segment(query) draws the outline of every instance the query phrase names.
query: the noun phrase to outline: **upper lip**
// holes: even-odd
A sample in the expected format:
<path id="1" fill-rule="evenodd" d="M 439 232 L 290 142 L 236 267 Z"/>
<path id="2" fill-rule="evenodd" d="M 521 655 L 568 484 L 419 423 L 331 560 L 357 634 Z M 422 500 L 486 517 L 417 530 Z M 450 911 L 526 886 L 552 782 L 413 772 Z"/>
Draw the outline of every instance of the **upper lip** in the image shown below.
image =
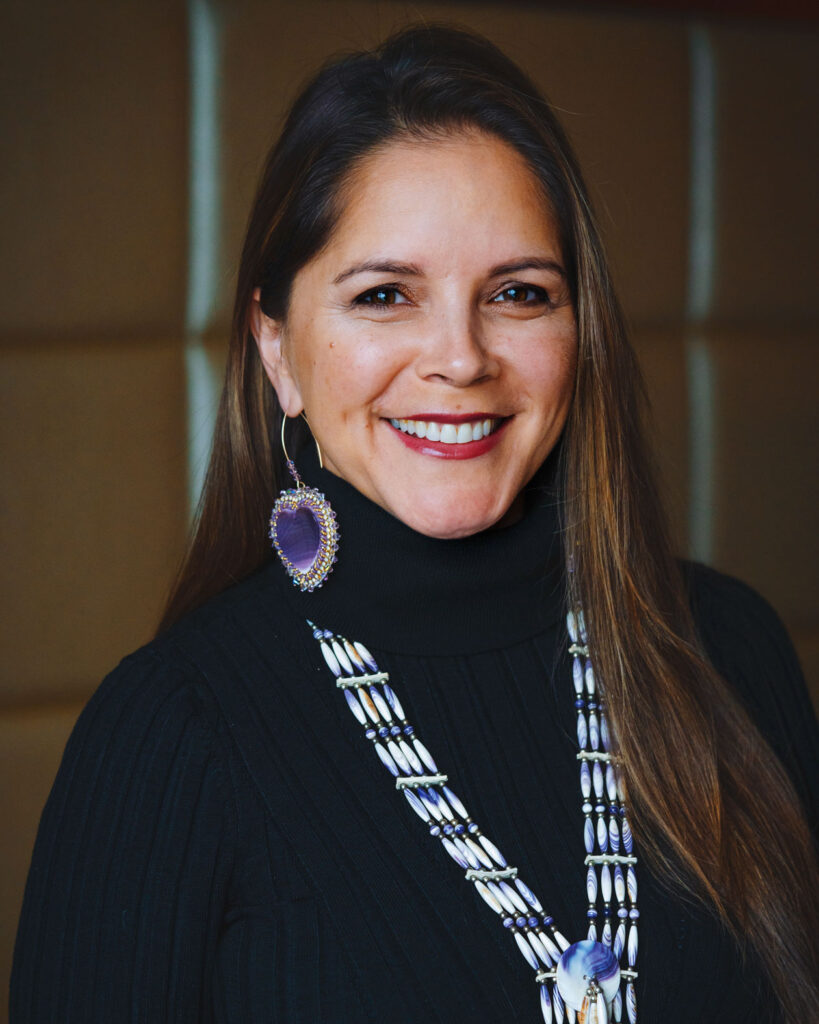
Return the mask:
<path id="1" fill-rule="evenodd" d="M 450 414 L 446 413 L 427 413 L 396 416 L 391 418 L 402 420 L 409 420 L 457 424 L 494 419 L 507 418 L 496 412 L 475 412 L 471 413 Z"/>

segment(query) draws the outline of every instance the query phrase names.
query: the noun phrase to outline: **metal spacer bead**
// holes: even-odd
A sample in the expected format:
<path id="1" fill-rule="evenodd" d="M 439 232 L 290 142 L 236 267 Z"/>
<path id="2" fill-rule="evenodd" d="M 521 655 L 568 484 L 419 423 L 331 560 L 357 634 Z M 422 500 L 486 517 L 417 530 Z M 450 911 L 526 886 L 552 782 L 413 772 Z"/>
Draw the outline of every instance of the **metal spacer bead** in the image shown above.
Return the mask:
<path id="1" fill-rule="evenodd" d="M 336 683 L 337 687 L 343 689 L 360 687 L 380 683 L 389 682 L 389 673 L 380 672 L 379 673 L 357 676 L 337 678 Z"/>
<path id="2" fill-rule="evenodd" d="M 444 774 L 428 775 L 402 777 L 396 778 L 395 783 L 397 789 L 411 788 L 412 789 L 445 783 L 448 781 L 448 776 Z"/>

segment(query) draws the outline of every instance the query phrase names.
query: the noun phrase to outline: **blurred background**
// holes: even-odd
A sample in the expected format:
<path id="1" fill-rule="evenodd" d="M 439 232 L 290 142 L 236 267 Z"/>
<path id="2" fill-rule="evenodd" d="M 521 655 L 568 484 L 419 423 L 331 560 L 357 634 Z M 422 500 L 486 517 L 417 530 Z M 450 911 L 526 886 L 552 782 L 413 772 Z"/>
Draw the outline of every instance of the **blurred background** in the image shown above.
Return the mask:
<path id="1" fill-rule="evenodd" d="M 559 109 L 590 183 L 654 406 L 653 430 L 679 550 L 750 582 L 772 602 L 791 631 L 816 698 L 819 694 L 819 614 L 814 585 L 817 556 L 817 291 L 816 116 L 819 21 L 795 0 L 559 4 L 528 2 L 409 4 L 371 0 L 5 0 L 0 11 L 0 120 L 4 152 L 0 167 L 0 424 L 4 464 L 1 515 L 3 585 L 0 720 L 0 989 L 5 990 L 24 881 L 39 816 L 73 720 L 104 674 L 125 654 L 150 638 L 184 542 L 208 453 L 243 225 L 260 166 L 290 100 L 317 63 L 332 53 L 374 44 L 391 30 L 418 18 L 450 20 L 486 33 L 527 69 Z"/>

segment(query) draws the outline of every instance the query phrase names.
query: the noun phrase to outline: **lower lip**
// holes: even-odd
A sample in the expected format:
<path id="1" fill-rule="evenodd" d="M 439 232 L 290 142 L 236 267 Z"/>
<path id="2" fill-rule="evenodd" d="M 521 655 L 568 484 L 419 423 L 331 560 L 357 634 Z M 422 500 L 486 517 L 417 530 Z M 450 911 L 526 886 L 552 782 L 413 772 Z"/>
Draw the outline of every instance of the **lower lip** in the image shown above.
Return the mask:
<path id="1" fill-rule="evenodd" d="M 457 444 L 452 444 L 433 441 L 408 434 L 392 426 L 390 422 L 385 420 L 389 427 L 408 448 L 421 454 L 447 459 L 454 459 L 459 460 L 476 458 L 492 450 L 499 441 L 511 417 L 509 417 L 491 434 L 478 440 Z"/>

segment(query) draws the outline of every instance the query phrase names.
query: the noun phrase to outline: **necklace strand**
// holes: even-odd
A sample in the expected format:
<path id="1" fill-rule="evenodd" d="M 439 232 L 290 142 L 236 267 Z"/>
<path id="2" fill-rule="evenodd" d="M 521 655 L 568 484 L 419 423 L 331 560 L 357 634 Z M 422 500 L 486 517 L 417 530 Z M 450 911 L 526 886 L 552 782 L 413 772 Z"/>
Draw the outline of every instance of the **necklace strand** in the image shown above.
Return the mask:
<path id="1" fill-rule="evenodd" d="M 620 962 L 625 947 L 627 968 L 621 972 L 625 983 L 625 1000 L 629 1024 L 637 1024 L 635 985 L 638 945 L 638 924 L 636 858 L 633 853 L 633 838 L 627 815 L 622 775 L 611 753 L 611 739 L 602 692 L 598 693 L 598 687 L 589 655 L 586 630 L 582 612 L 570 612 L 567 617 L 577 720 L 578 754 L 587 869 L 586 882 L 589 927 L 588 938 L 610 947 Z M 623 994 L 622 987 L 616 993 L 612 1006 L 612 1018 L 616 1023 L 622 1020 Z M 616 912 L 612 906 L 612 894 L 617 902 Z M 612 922 L 616 917 L 616 930 L 613 934 Z M 598 930 L 598 922 L 602 918 L 602 928 Z"/>
<path id="2" fill-rule="evenodd" d="M 390 685 L 389 674 L 381 671 L 367 648 L 308 622 L 326 663 L 350 709 L 411 807 L 464 873 L 484 902 L 497 914 L 536 976 L 544 1024 L 605 1024 L 622 1021 L 624 1002 L 629 1024 L 637 1024 L 634 984 L 638 943 L 636 861 L 621 775 L 613 758 L 605 706 L 590 662 L 582 611 L 567 615 L 574 684 L 585 849 L 588 941 L 570 945 L 531 888 L 523 882 L 497 846 L 479 828 L 405 715 L 401 702 Z M 560 978 L 574 952 L 598 942 L 611 951 L 619 964 L 625 949 L 627 965 L 620 970 L 615 993 L 605 993 L 605 982 L 582 973 L 583 1001 L 576 1012 L 563 998 L 564 978 Z"/>

